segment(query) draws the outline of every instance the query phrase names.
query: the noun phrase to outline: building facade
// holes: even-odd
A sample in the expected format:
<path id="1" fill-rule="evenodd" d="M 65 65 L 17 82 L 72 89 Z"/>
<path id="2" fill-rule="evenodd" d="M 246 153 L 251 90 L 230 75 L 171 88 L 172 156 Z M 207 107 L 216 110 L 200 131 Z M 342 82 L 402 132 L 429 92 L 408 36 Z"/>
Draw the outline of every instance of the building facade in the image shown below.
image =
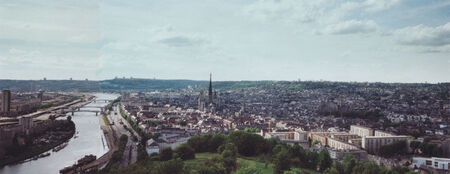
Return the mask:
<path id="1" fill-rule="evenodd" d="M 2 111 L 4 115 L 8 116 L 10 111 L 11 105 L 11 92 L 8 90 L 2 90 Z"/>
<path id="2" fill-rule="evenodd" d="M 366 127 L 362 126 L 355 125 L 351 125 L 350 128 L 350 132 L 348 133 L 353 134 L 355 134 L 361 137 L 370 136 L 374 136 L 374 130 L 371 128 Z"/>
<path id="3" fill-rule="evenodd" d="M 377 153 L 380 147 L 389 143 L 400 141 L 404 141 L 408 142 L 408 141 L 410 137 L 408 136 L 382 136 L 384 137 L 376 136 L 366 136 L 362 138 L 362 148 L 366 150 L 368 153 L 375 154 Z"/>
<path id="4" fill-rule="evenodd" d="M 439 158 L 433 157 L 429 158 L 419 157 L 413 157 L 412 164 L 413 167 L 417 168 L 428 169 L 432 169 L 440 171 L 448 172 L 449 171 L 450 163 L 450 158 Z"/>

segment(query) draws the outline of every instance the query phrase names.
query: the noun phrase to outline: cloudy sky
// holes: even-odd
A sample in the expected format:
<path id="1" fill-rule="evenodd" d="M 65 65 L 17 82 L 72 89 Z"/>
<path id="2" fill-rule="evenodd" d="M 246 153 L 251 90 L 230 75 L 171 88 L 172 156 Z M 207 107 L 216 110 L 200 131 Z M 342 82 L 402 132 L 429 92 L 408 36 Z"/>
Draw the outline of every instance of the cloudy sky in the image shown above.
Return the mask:
<path id="1" fill-rule="evenodd" d="M 110 79 L 116 77 L 154 78 L 165 79 L 189 79 L 206 80 L 210 71 L 216 80 L 299 80 L 364 81 L 399 82 L 450 82 L 450 1 L 446 0 L 184 0 L 141 0 L 137 1 L 109 0 L 0 0 L 0 79 L 70 79 Z"/>

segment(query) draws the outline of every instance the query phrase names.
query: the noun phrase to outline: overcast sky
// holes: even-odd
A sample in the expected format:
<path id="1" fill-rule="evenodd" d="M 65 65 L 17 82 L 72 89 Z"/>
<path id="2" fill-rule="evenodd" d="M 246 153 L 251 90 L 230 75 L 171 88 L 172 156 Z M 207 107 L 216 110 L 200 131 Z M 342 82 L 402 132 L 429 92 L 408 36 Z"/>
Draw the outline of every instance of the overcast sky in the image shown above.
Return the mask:
<path id="1" fill-rule="evenodd" d="M 0 79 L 70 79 L 110 79 L 116 76 L 121 77 L 207 80 L 211 71 L 215 80 L 319 80 L 342 81 L 420 82 L 450 82 L 450 1 L 446 0 L 222 0 L 146 0 L 139 1 L 125 0 L 0 0 Z"/>

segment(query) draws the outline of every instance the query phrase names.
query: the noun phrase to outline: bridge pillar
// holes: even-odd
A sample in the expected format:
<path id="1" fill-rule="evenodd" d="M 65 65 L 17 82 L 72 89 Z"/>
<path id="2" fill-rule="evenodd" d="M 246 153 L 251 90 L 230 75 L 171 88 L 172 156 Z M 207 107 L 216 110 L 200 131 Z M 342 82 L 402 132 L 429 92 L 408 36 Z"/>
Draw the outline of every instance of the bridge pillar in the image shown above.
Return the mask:
<path id="1" fill-rule="evenodd" d="M 73 112 L 72 110 L 71 115 L 74 116 L 74 111 Z"/>
<path id="2" fill-rule="evenodd" d="M 96 112 L 96 116 L 98 116 L 98 112 Z"/>
<path id="3" fill-rule="evenodd" d="M 80 111 L 80 107 L 78 107 L 77 110 Z"/>

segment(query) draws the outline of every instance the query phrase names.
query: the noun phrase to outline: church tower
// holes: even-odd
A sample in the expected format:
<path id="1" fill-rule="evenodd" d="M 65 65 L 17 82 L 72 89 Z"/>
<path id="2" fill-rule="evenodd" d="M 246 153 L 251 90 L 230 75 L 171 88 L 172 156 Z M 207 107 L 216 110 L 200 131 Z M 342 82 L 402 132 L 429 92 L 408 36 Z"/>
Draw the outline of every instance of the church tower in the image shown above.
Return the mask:
<path id="1" fill-rule="evenodd" d="M 209 98 L 208 103 L 211 104 L 213 103 L 213 97 L 212 82 L 212 73 L 210 73 L 210 80 L 209 87 L 208 96 Z"/>

